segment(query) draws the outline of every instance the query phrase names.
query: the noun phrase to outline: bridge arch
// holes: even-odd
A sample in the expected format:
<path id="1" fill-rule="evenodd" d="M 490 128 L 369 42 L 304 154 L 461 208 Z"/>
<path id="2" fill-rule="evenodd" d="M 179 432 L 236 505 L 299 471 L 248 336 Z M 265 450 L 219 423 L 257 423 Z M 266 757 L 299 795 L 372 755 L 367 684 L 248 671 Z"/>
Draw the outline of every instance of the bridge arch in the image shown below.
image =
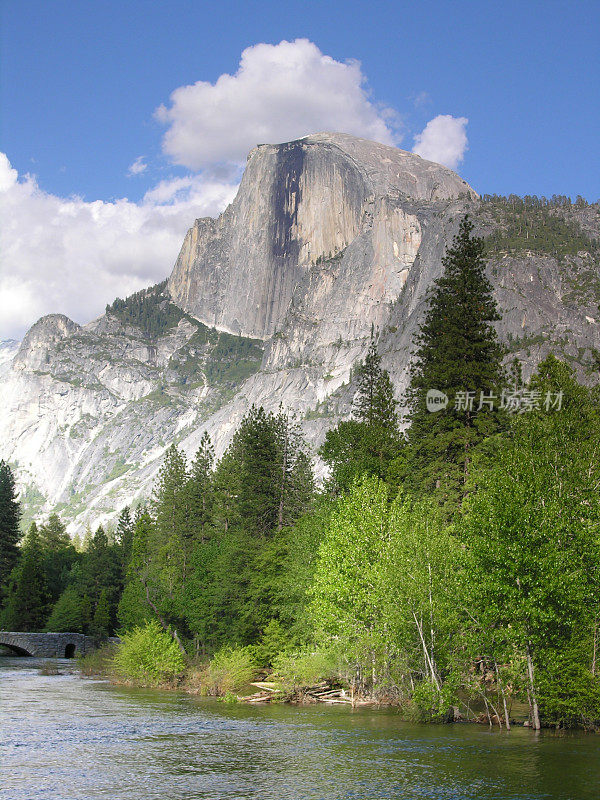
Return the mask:
<path id="1" fill-rule="evenodd" d="M 16 632 L 0 631 L 0 645 L 4 645 L 19 655 L 26 655 L 41 658 L 72 658 L 79 655 L 84 655 L 97 647 L 98 643 L 94 638 L 80 633 L 68 632 Z"/>
<path id="2" fill-rule="evenodd" d="M 19 656 L 31 657 L 35 655 L 32 648 L 24 637 L 12 637 L 14 636 L 4 634 L 0 632 L 0 644 Z"/>
<path id="3" fill-rule="evenodd" d="M 69 659 L 74 658 L 76 654 L 76 644 L 72 642 L 66 643 L 64 654 L 64 658 Z"/>

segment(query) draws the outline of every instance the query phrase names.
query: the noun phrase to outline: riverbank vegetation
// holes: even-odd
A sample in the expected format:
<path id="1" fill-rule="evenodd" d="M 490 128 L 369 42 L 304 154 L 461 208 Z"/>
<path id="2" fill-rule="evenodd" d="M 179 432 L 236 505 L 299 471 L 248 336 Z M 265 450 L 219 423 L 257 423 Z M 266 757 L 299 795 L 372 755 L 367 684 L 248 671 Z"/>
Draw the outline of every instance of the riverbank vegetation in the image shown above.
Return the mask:
<path id="1" fill-rule="evenodd" d="M 525 704 L 531 727 L 600 725 L 600 465 L 600 407 L 598 390 L 579 385 L 570 367 L 549 355 L 525 384 L 516 365 L 507 366 L 492 323 L 500 319 L 484 271 L 484 247 L 466 220 L 445 259 L 445 273 L 434 285 L 419 337 L 406 404 L 410 428 L 402 434 L 392 385 L 374 339 L 364 362 L 355 371 L 357 387 L 353 416 L 328 432 L 319 454 L 330 470 L 325 486 L 316 489 L 309 450 L 296 423 L 282 408 L 277 414 L 251 407 L 221 459 L 216 460 L 210 439 L 204 434 L 191 464 L 176 446 L 169 447 L 151 500 L 131 513 L 125 508 L 111 537 L 100 527 L 79 552 L 69 543 L 57 517 L 29 531 L 17 553 L 4 531 L 19 512 L 13 488 L 0 499 L 0 509 L 12 509 L 3 528 L 4 601 L 0 628 L 80 630 L 101 638 L 118 631 L 122 642 L 104 663 L 118 678 L 233 698 L 253 679 L 268 678 L 266 692 L 278 687 L 278 697 L 299 697 L 303 688 L 313 687 L 312 695 L 395 704 L 409 717 L 426 721 L 480 719 L 510 728 L 518 704 Z M 427 410 L 430 389 L 443 390 L 448 402 L 439 410 Z M 5 464 L 1 486 L 10 488 Z"/>

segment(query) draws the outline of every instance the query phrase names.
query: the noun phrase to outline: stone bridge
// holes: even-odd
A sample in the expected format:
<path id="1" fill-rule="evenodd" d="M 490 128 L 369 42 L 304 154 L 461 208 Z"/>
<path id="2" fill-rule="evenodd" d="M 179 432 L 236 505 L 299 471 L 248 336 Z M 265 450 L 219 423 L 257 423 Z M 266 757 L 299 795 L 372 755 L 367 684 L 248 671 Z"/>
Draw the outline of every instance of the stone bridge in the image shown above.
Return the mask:
<path id="1" fill-rule="evenodd" d="M 92 637 L 77 633 L 44 633 L 10 632 L 0 631 L 0 646 L 4 646 L 19 655 L 39 657 L 72 658 L 78 655 L 84 655 L 97 647 L 97 643 Z"/>

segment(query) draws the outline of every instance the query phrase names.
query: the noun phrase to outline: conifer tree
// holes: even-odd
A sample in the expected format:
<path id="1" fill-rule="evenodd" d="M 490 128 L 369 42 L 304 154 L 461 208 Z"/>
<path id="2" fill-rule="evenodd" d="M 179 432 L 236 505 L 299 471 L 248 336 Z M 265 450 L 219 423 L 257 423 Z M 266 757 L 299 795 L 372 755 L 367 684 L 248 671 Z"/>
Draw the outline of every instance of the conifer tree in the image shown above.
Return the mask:
<path id="1" fill-rule="evenodd" d="M 214 500 L 213 471 L 215 457 L 214 450 L 208 433 L 204 432 L 197 452 L 192 463 L 188 486 L 190 519 L 193 537 L 203 542 L 207 537 L 210 524 Z"/>
<path id="2" fill-rule="evenodd" d="M 21 537 L 19 526 L 21 511 L 17 496 L 14 477 L 12 471 L 9 466 L 4 460 L 0 460 L 0 593 L 19 557 L 18 543 Z"/>
<path id="3" fill-rule="evenodd" d="M 381 367 L 381 359 L 375 339 L 372 338 L 365 360 L 358 368 L 355 373 L 357 379 L 358 391 L 354 403 L 354 417 L 372 428 L 387 430 L 392 436 L 397 430 L 397 417 L 393 386 L 388 372 Z"/>
<path id="4" fill-rule="evenodd" d="M 76 583 L 76 587 L 82 596 L 87 595 L 94 609 L 97 605 L 103 590 L 107 591 L 110 608 L 116 605 L 118 595 L 122 586 L 122 574 L 120 560 L 120 554 L 117 546 L 109 544 L 107 536 L 102 526 L 99 526 L 91 541 L 90 545 L 82 560 L 81 567 Z"/>
<path id="5" fill-rule="evenodd" d="M 189 498 L 187 488 L 189 476 L 185 456 L 173 445 L 167 449 L 154 492 L 152 507 L 155 524 L 154 529 L 155 537 L 153 545 L 157 562 L 162 564 L 166 588 L 170 595 L 174 595 L 179 584 L 186 579 L 193 531 L 190 523 L 189 506 Z"/>
<path id="6" fill-rule="evenodd" d="M 48 610 L 48 594 L 43 567 L 43 557 L 37 525 L 33 522 L 22 546 L 19 561 L 12 571 L 9 581 L 9 589 L 5 607 L 0 618 L 0 627 L 6 630 L 38 631 L 43 629 Z"/>
<path id="7" fill-rule="evenodd" d="M 51 606 L 55 604 L 67 586 L 71 570 L 78 558 L 77 552 L 64 525 L 57 514 L 52 513 L 45 524 L 41 525 L 39 530 L 40 544 L 43 555 L 43 568 L 49 594 L 49 602 Z"/>
<path id="8" fill-rule="evenodd" d="M 490 283 L 485 274 L 484 244 L 482 239 L 472 235 L 473 225 L 466 216 L 460 223 L 459 231 L 443 260 L 444 272 L 434 284 L 429 297 L 429 304 L 416 341 L 417 349 L 411 372 L 411 381 L 408 395 L 410 424 L 405 470 L 406 483 L 420 493 L 438 492 L 443 501 L 454 501 L 462 495 L 474 449 L 483 439 L 499 430 L 503 417 L 500 408 L 500 392 L 503 375 L 501 363 L 503 351 L 492 323 L 500 319 Z M 448 396 L 448 407 L 434 412 L 427 410 L 426 399 L 429 390 L 441 391 Z"/>
<path id="9" fill-rule="evenodd" d="M 355 371 L 358 388 L 353 407 L 353 419 L 341 422 L 338 426 L 327 433 L 320 454 L 331 470 L 331 484 L 336 491 L 349 489 L 355 477 L 362 474 L 372 475 L 385 479 L 391 462 L 397 457 L 401 449 L 401 444 L 393 385 L 388 372 L 382 366 L 376 342 L 373 336 L 365 359 Z"/>
<path id="10" fill-rule="evenodd" d="M 115 534 L 115 541 L 121 549 L 123 570 L 126 570 L 130 558 L 133 539 L 133 534 L 134 524 L 131 517 L 130 508 L 126 505 L 120 513 Z"/>
<path id="11" fill-rule="evenodd" d="M 276 432 L 278 457 L 274 477 L 278 484 L 279 498 L 277 513 L 277 530 L 281 531 L 283 527 L 291 524 L 305 511 L 314 491 L 314 480 L 310 458 L 306 448 L 300 427 L 297 422 L 280 407 L 278 414 L 273 418 Z"/>
<path id="12" fill-rule="evenodd" d="M 90 627 L 90 633 L 98 639 L 105 639 L 109 634 L 111 626 L 111 615 L 107 588 L 103 588 L 100 594 L 98 602 L 96 606 Z"/>
<path id="13" fill-rule="evenodd" d="M 82 600 L 74 587 L 68 587 L 62 594 L 54 606 L 46 625 L 45 630 L 51 632 L 70 632 L 83 633 L 86 625 L 87 621 L 84 617 L 84 612 Z"/>
<path id="14" fill-rule="evenodd" d="M 45 524 L 40 527 L 39 532 L 41 546 L 46 550 L 51 551 L 59 550 L 60 548 L 71 544 L 71 540 L 64 525 L 56 513 L 52 513 Z"/>
<path id="15" fill-rule="evenodd" d="M 263 407 L 257 408 L 253 406 L 242 421 L 234 439 L 233 447 L 239 460 L 239 511 L 247 531 L 265 536 L 276 528 L 280 497 L 275 472 L 278 459 L 278 444 L 274 421 L 265 411 Z"/>

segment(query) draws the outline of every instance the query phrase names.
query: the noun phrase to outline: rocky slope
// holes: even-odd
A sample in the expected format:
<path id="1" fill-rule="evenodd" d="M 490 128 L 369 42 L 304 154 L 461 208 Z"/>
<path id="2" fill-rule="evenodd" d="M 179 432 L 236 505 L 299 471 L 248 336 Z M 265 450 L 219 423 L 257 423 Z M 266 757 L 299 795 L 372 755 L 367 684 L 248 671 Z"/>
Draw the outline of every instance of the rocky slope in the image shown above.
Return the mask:
<path id="1" fill-rule="evenodd" d="M 441 258 L 464 213 L 469 212 L 490 243 L 489 271 L 504 317 L 498 329 L 512 352 L 522 360 L 527 374 L 551 348 L 573 363 L 584 380 L 596 381 L 600 346 L 600 260 L 596 243 L 600 232 L 599 206 L 560 206 L 524 212 L 525 223 L 510 204 L 482 199 L 454 172 L 408 153 L 341 134 L 319 134 L 284 145 L 261 145 L 252 151 L 237 197 L 218 219 L 198 219 L 189 231 L 168 282 L 130 301 L 114 303 L 103 317 L 83 327 L 57 314 L 42 319 L 28 332 L 15 357 L 0 364 L 3 380 L 0 416 L 0 455 L 14 464 L 31 511 L 58 507 L 75 526 L 110 518 L 127 501 L 147 494 L 166 446 L 175 440 L 191 455 L 207 428 L 221 453 L 251 402 L 273 408 L 281 403 L 298 413 L 309 439 L 317 445 L 330 425 L 349 411 L 352 396 L 351 369 L 364 355 L 373 327 L 379 332 L 381 350 L 400 397 L 405 386 L 412 338 L 422 313 L 427 289 L 441 272 Z"/>

